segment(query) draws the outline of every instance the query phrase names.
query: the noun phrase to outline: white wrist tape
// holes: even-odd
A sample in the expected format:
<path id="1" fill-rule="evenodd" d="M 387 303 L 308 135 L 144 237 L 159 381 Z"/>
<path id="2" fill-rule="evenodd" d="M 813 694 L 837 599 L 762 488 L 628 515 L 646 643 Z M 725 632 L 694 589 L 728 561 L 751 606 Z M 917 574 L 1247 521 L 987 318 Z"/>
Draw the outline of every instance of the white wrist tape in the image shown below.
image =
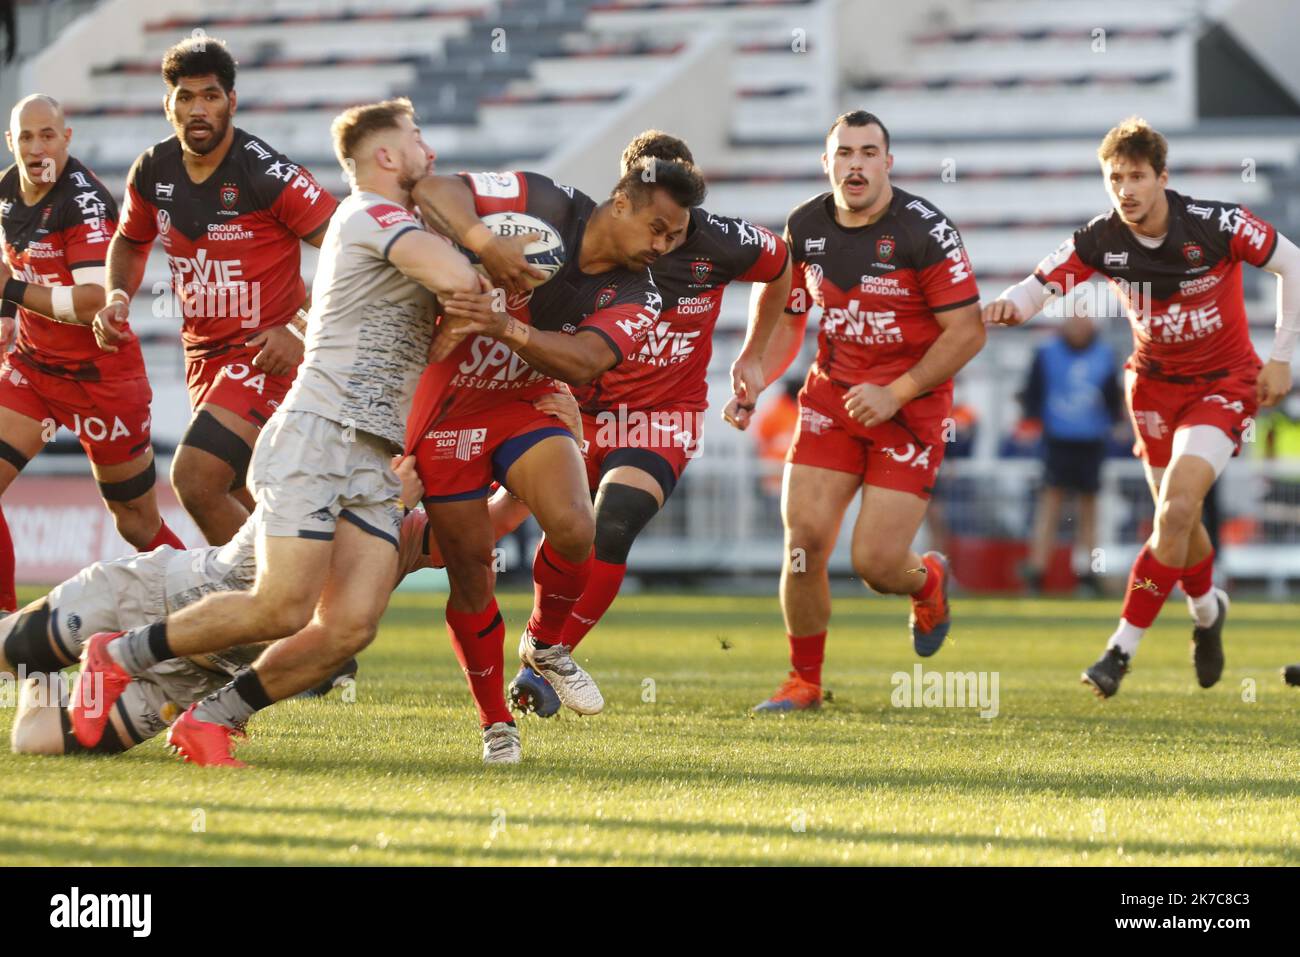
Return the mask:
<path id="1" fill-rule="evenodd" d="M 73 295 L 73 286 L 51 286 L 51 295 L 52 309 L 55 319 L 62 322 L 76 322 L 76 314 Z"/>
<path id="2" fill-rule="evenodd" d="M 1263 268 L 1278 276 L 1276 332 L 1270 361 L 1290 362 L 1300 328 L 1300 249 L 1286 237 L 1278 234 L 1276 247 L 1269 261 Z"/>
<path id="3" fill-rule="evenodd" d="M 997 298 L 1011 301 L 1026 322 L 1039 313 L 1052 297 L 1048 287 L 1038 280 L 1036 276 L 1030 275 L 1025 279 L 1003 291 Z"/>
<path id="4" fill-rule="evenodd" d="M 130 300 L 130 296 L 124 289 L 113 289 L 108 294 L 106 302 L 109 303 L 119 300 L 125 304 L 129 304 Z"/>

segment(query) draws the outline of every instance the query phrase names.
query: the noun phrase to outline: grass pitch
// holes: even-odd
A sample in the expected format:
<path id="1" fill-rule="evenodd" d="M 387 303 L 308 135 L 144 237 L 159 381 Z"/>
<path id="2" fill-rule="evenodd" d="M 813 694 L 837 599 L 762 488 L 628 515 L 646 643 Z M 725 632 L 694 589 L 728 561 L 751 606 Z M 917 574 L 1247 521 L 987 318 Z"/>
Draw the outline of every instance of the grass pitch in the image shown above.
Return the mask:
<path id="1" fill-rule="evenodd" d="M 522 720 L 525 763 L 515 768 L 483 768 L 473 708 L 441 623 L 441 595 L 397 593 L 374 646 L 362 658 L 355 700 L 290 701 L 257 717 L 239 755 L 256 766 L 243 772 L 182 766 L 158 738 L 123 756 L 54 758 L 0 754 L 0 864 L 1013 864 L 1299 864 L 1300 691 L 1282 686 L 1277 668 L 1300 657 L 1299 606 L 1234 603 L 1226 637 L 1229 669 L 1216 689 L 1196 688 L 1187 650 L 1190 627 L 1183 603 L 1174 601 L 1146 639 L 1118 697 L 1099 703 L 1077 681 L 1112 629 L 1117 603 L 955 598 L 955 640 L 923 665 L 927 671 L 998 672 L 999 714 L 988 720 L 975 708 L 895 708 L 893 675 L 917 664 L 905 636 L 906 603 L 857 593 L 837 598 L 825 680 L 835 696 L 820 712 L 753 719 L 746 710 L 773 691 L 788 667 L 776 598 L 648 594 L 623 597 L 579 652 L 608 699 L 604 715 Z M 512 593 L 503 598 L 511 652 L 530 597 Z M 2 713 L 0 731 L 7 740 L 11 712 Z"/>

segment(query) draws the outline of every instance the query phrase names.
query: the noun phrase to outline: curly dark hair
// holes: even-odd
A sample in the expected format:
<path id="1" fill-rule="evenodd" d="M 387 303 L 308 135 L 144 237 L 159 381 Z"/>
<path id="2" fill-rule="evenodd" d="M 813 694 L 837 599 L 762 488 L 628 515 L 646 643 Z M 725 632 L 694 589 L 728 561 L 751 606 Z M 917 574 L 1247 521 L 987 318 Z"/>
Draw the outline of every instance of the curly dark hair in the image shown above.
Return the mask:
<path id="1" fill-rule="evenodd" d="M 190 37 L 174 45 L 163 54 L 161 72 L 168 89 L 174 89 L 182 78 L 215 75 L 227 95 L 234 89 L 237 67 L 237 63 L 224 42 L 212 37 Z"/>

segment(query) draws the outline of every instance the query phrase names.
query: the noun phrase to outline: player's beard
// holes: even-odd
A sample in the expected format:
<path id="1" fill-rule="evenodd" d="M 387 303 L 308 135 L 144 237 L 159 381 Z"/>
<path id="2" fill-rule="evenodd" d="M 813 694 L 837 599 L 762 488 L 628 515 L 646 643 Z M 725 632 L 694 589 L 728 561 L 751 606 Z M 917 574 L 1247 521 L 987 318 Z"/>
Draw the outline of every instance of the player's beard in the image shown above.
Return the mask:
<path id="1" fill-rule="evenodd" d="M 432 164 L 422 161 L 418 163 L 413 163 L 404 170 L 399 176 L 398 185 L 405 193 L 410 194 L 418 182 L 426 176 L 432 174 Z"/>
<path id="2" fill-rule="evenodd" d="M 186 149 L 190 152 L 197 155 L 205 155 L 213 151 L 225 138 L 230 123 L 230 113 L 228 109 L 221 118 L 214 118 L 206 123 L 210 133 L 206 141 L 199 143 L 193 142 L 190 136 L 190 127 L 188 123 L 183 131 L 182 136 Z"/>

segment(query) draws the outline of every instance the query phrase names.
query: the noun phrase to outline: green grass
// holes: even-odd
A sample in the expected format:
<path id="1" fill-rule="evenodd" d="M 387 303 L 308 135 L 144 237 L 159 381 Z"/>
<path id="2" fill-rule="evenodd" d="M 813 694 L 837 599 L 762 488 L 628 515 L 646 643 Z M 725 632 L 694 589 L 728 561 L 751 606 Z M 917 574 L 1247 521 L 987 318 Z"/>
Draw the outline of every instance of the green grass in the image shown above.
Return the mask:
<path id="1" fill-rule="evenodd" d="M 1000 673 L 1000 715 L 987 721 L 975 709 L 891 707 L 891 675 L 916 664 L 904 635 L 905 604 L 855 593 L 837 599 L 826 677 L 835 699 L 818 713 L 752 719 L 746 709 L 774 689 L 787 667 L 776 599 L 650 594 L 624 597 L 580 652 L 608 699 L 603 716 L 521 721 L 526 760 L 518 767 L 484 769 L 470 699 L 445 637 L 439 596 L 398 593 L 374 646 L 362 658 L 356 701 L 290 701 L 259 716 L 239 754 L 255 766 L 243 772 L 182 766 L 158 739 L 122 756 L 61 758 L 0 755 L 0 864 L 1300 864 L 1298 691 L 1282 686 L 1277 667 L 1300 657 L 1299 605 L 1234 604 L 1224 680 L 1210 692 L 1196 688 L 1187 655 L 1189 625 L 1179 602 L 1149 634 L 1120 695 L 1102 704 L 1077 684 L 1080 670 L 1095 658 L 1114 622 L 1115 602 L 956 600 L 956 639 L 925 668 Z M 527 599 L 504 597 L 512 651 Z M 654 679 L 655 701 L 642 701 L 646 678 Z M 1256 682 L 1256 701 L 1242 700 L 1246 681 Z"/>

